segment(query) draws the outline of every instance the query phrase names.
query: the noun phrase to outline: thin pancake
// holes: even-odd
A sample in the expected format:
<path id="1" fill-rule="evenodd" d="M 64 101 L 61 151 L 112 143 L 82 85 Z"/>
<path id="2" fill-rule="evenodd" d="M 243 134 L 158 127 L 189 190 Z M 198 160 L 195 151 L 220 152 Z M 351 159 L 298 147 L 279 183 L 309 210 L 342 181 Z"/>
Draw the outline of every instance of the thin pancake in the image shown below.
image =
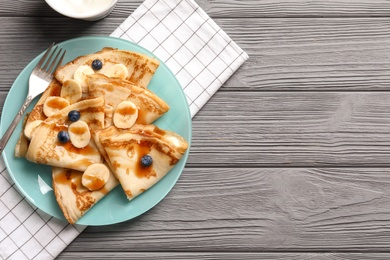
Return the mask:
<path id="1" fill-rule="evenodd" d="M 146 55 L 134 52 L 114 49 L 107 47 L 100 51 L 92 54 L 81 56 L 60 67 L 55 73 L 55 77 L 62 83 L 69 79 L 73 78 L 74 73 L 79 66 L 86 65 L 91 66 L 92 62 L 97 59 L 101 60 L 103 64 L 102 69 L 96 72 L 103 74 L 115 64 L 121 64 L 125 65 L 128 71 L 128 76 L 126 79 L 141 87 L 146 88 L 159 65 L 159 61 Z"/>
<path id="2" fill-rule="evenodd" d="M 170 109 L 167 103 L 151 91 L 150 90 L 141 88 L 137 86 L 133 86 L 131 95 L 126 100 L 133 102 L 138 108 L 138 118 L 136 122 L 138 124 L 149 124 L 153 122 L 160 117 Z"/>
<path id="3" fill-rule="evenodd" d="M 86 122 L 92 132 L 102 128 L 104 124 L 104 101 L 103 97 L 98 97 L 100 98 L 86 100 L 75 103 L 63 109 L 58 113 L 46 119 L 35 131 L 30 143 L 26 156 L 27 159 L 33 162 L 37 163 L 83 171 L 91 164 L 101 162 L 102 158 L 92 138 L 88 145 L 83 148 L 77 148 L 70 142 L 63 144 L 59 142 L 57 136 L 60 131 L 68 129 L 69 122 L 68 115 L 69 111 L 74 110 L 78 110 L 81 115 L 80 119 Z"/>
<path id="4" fill-rule="evenodd" d="M 130 200 L 151 187 L 167 174 L 177 163 L 188 148 L 188 143 L 180 136 L 170 131 L 162 130 L 153 125 L 134 125 L 132 128 L 121 130 L 115 127 L 111 127 L 97 131 L 97 134 L 115 175 L 119 181 L 128 199 Z M 140 162 L 141 158 L 148 153 L 153 159 L 152 165 L 148 167 L 143 167 Z"/>
<path id="5" fill-rule="evenodd" d="M 119 103 L 125 100 L 133 102 L 138 108 L 138 118 L 136 122 L 138 124 L 150 124 L 160 117 L 169 110 L 168 104 L 151 91 L 137 86 L 125 80 L 122 80 L 118 78 L 110 78 L 100 74 L 95 74 L 87 76 L 88 80 L 89 96 L 91 97 L 104 96 L 106 105 L 106 126 L 112 126 L 112 114 Z"/>
<path id="6" fill-rule="evenodd" d="M 87 76 L 88 90 L 88 94 L 90 98 L 95 98 L 101 96 L 103 96 L 105 100 L 105 127 L 112 125 L 112 121 L 113 113 L 118 104 L 127 99 L 130 95 L 133 84 L 131 84 L 127 81 L 116 78 L 109 78 L 104 75 L 100 74 L 95 74 Z"/>
<path id="7" fill-rule="evenodd" d="M 83 172 L 67 169 L 55 167 L 52 167 L 52 176 L 53 181 L 52 185 L 56 199 L 65 217 L 69 223 L 74 224 L 93 206 L 114 188 L 119 184 L 117 180 L 112 173 L 107 183 L 100 189 L 95 191 L 91 191 L 84 187 L 81 182 Z"/>

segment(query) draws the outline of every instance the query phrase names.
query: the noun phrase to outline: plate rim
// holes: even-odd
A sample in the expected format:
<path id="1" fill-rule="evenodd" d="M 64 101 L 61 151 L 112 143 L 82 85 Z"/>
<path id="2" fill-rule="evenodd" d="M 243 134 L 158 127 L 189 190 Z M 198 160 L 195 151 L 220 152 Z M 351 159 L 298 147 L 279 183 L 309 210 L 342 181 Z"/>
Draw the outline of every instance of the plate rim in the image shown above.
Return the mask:
<path id="1" fill-rule="evenodd" d="M 143 53 L 151 57 L 158 59 L 161 64 L 163 64 L 176 83 L 179 87 L 181 95 L 184 101 L 187 105 L 185 109 L 189 124 L 188 125 L 189 129 L 188 140 L 188 149 L 180 160 L 184 160 L 183 165 L 180 167 L 179 172 L 167 189 L 157 200 L 144 210 L 142 212 L 138 212 L 132 216 L 121 220 L 107 223 L 95 224 L 82 223 L 83 214 L 75 224 L 79 225 L 98 226 L 104 226 L 116 224 L 131 220 L 147 212 L 161 202 L 174 187 L 183 172 L 188 160 L 188 158 L 192 143 L 192 119 L 188 103 L 183 89 L 180 83 L 169 67 L 153 53 L 145 48 L 137 44 L 127 40 L 110 36 L 82 36 L 64 40 L 54 45 L 59 46 L 78 41 L 91 40 L 98 40 L 117 41 L 126 44 L 132 45 L 142 50 Z M 1 156 L 2 156 L 4 163 L 9 174 L 16 186 L 18 192 L 37 208 L 54 218 L 60 219 L 40 208 L 31 197 L 14 177 L 8 159 L 7 155 L 4 151 Z M 26 73 L 27 67 L 32 66 L 31 64 L 37 63 L 39 58 L 46 52 L 44 51 L 37 55 L 25 65 L 13 82 L 6 96 L 2 110 L 10 102 L 11 98 L 8 93 L 16 86 L 15 83 L 17 81 Z M 0 132 L 2 137 L 7 127 L 2 124 L 6 113 L 2 113 L 0 120 Z M 119 184 L 111 192 L 118 188 Z M 36 99 L 40 97 L 39 95 Z"/>

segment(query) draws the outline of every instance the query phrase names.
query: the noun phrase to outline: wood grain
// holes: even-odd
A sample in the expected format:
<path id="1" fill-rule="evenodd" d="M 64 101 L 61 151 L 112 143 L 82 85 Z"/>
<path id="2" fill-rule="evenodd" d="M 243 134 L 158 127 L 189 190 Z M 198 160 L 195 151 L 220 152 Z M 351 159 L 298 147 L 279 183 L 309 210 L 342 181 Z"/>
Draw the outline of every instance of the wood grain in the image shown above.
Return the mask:
<path id="1" fill-rule="evenodd" d="M 375 250 L 388 253 L 390 240 L 390 202 L 389 198 L 390 170 L 386 168 L 251 168 L 186 168 L 178 182 L 166 198 L 155 207 L 140 217 L 117 225 L 100 227 L 88 227 L 64 252 L 80 252 L 86 249 L 90 252 L 129 252 L 166 252 L 261 252 L 266 251 L 289 252 L 293 251 L 308 252 L 332 252 L 336 251 L 355 252 L 371 252 Z"/>
<path id="2" fill-rule="evenodd" d="M 389 259 L 390 231 L 390 196 L 389 192 L 390 174 L 390 118 L 389 114 L 390 82 L 390 2 L 385 0 L 244 0 L 196 0 L 200 5 L 251 57 L 223 86 L 194 119 L 192 148 L 187 166 L 178 183 L 165 199 L 154 208 L 138 218 L 112 226 L 88 228 L 60 255 L 59 259 L 92 258 L 147 259 Z M 92 35 L 108 35 L 140 5 L 141 0 L 120 0 L 110 17 L 94 23 L 65 18 L 54 12 L 43 0 L 3 0 L 0 9 L 0 76 L 0 104 L 1 108 L 11 84 L 26 64 L 53 41 L 60 42 L 74 37 Z"/>
<path id="3" fill-rule="evenodd" d="M 215 21 L 249 54 L 250 58 L 226 83 L 221 90 L 238 91 L 390 91 L 390 18 L 353 18 L 345 19 L 341 18 L 325 19 L 312 18 L 302 19 L 226 19 L 222 18 Z M 120 18 L 108 18 L 97 23 L 81 22 L 64 18 L 43 18 L 37 17 L 32 20 L 25 17 L 0 18 L 0 22 L 3 26 L 0 31 L 2 55 L 0 57 L 0 73 L 2 77 L 0 84 L 0 91 L 7 91 L 18 74 L 28 63 L 32 59 L 53 41 L 59 42 L 76 37 L 92 35 L 108 35 L 124 20 Z M 53 35 L 52 31 L 61 26 L 61 31 Z M 27 45 L 25 41 L 26 37 L 30 39 Z"/>
<path id="4" fill-rule="evenodd" d="M 255 167 L 264 166 L 307 166 L 311 167 L 320 166 L 389 166 L 390 144 L 390 121 L 388 101 L 390 97 L 388 92 L 354 92 L 350 93 L 338 92 L 262 92 L 258 94 L 254 92 L 218 92 L 212 99 L 194 119 L 193 124 L 193 143 L 189 160 L 189 166 L 205 165 L 217 167 L 238 165 Z"/>
<path id="5" fill-rule="evenodd" d="M 235 91 L 252 90 L 293 91 L 297 90 L 314 91 L 326 91 L 389 90 L 390 76 L 389 50 L 390 36 L 390 19 L 386 18 L 377 19 L 361 18 L 312 19 L 246 19 L 244 23 L 239 23 L 240 30 L 234 20 L 218 19 L 219 24 L 248 52 L 250 58 L 224 87 Z"/>
<path id="6" fill-rule="evenodd" d="M 151 252 L 147 253 L 134 252 L 130 253 L 120 253 L 116 252 L 106 253 L 100 253 L 88 252 L 88 257 L 83 257 L 83 259 L 109 258 L 118 259 L 137 259 L 144 260 L 148 259 L 152 260 L 157 259 L 193 259 L 197 260 L 202 259 L 210 259 L 217 260 L 215 259 L 230 260 L 243 259 L 252 260 L 250 259 L 258 260 L 267 259 L 290 260 L 307 260 L 311 259 L 322 260 L 365 260 L 369 259 L 376 260 L 388 260 L 390 257 L 389 253 L 354 253 L 350 254 L 334 253 L 251 253 L 212 253 L 208 252 L 190 253 L 175 252 L 169 253 L 155 253 Z M 69 253 L 65 252 L 57 259 L 74 259 L 80 255 L 77 253 Z"/>
<path id="7" fill-rule="evenodd" d="M 225 17 L 248 17 L 259 18 L 270 17 L 274 18 L 289 17 L 298 17 L 302 18 L 307 17 L 380 17 L 389 16 L 390 8 L 390 3 L 385 0 L 357 0 L 353 1 L 347 0 L 331 0 L 327 1 L 321 0 L 296 0 L 292 1 L 280 0 L 248 0 L 244 1 L 240 0 L 197 0 L 196 2 L 209 14 L 214 18 Z M 60 17 L 60 15 L 53 10 L 42 0 L 2 0 L 2 7 L 0 10 L 0 16 L 6 17 L 23 16 L 41 16 Z M 126 17 L 134 11 L 142 2 L 141 0 L 119 0 L 117 5 L 109 17 Z"/>
<path id="8" fill-rule="evenodd" d="M 390 6 L 388 1 L 382 0 L 359 0 L 355 1 L 345 0 L 331 0 L 327 1 L 321 0 L 296 0 L 292 1 L 278 0 L 264 0 L 260 1 L 256 0 L 243 1 L 237 0 L 231 0 L 227 1 L 223 0 L 200 0 L 199 3 L 207 12 L 216 17 L 253 17 L 257 18 L 270 17 L 276 18 L 293 17 L 305 18 L 306 17 L 361 17 L 368 16 L 366 17 L 388 16 Z"/>

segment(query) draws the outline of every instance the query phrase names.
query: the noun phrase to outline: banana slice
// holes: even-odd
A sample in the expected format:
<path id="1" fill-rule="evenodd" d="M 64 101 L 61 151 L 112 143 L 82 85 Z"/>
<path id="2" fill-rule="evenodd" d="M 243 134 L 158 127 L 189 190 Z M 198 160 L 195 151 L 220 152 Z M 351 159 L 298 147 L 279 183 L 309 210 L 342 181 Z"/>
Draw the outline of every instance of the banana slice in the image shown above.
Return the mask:
<path id="1" fill-rule="evenodd" d="M 81 85 L 83 94 L 84 93 L 86 93 L 88 89 L 87 80 L 87 75 L 89 75 L 94 74 L 94 70 L 89 66 L 87 65 L 82 65 L 78 67 L 74 73 L 73 79 L 79 83 Z"/>
<path id="2" fill-rule="evenodd" d="M 100 189 L 108 182 L 109 178 L 109 170 L 107 166 L 103 164 L 97 163 L 90 165 L 83 174 L 82 177 L 82 185 L 91 191 L 98 190 Z"/>
<path id="3" fill-rule="evenodd" d="M 61 97 L 56 96 L 52 96 L 47 98 L 43 106 L 43 113 L 48 117 L 57 113 L 64 108 L 70 105 L 69 101 Z"/>
<path id="4" fill-rule="evenodd" d="M 129 74 L 128 70 L 126 66 L 122 64 L 116 64 L 106 70 L 103 74 L 107 76 L 108 77 L 115 77 L 123 79 L 125 79 L 127 78 Z"/>
<path id="5" fill-rule="evenodd" d="M 82 148 L 86 147 L 89 143 L 91 139 L 91 134 L 87 123 L 81 120 L 78 121 L 70 124 L 68 130 L 70 138 L 71 143 L 76 147 L 78 148 Z"/>
<path id="6" fill-rule="evenodd" d="M 82 88 L 80 84 L 76 81 L 72 79 L 69 79 L 64 82 L 62 87 L 61 90 L 60 96 L 66 99 L 72 104 L 76 102 L 81 99 L 82 95 Z"/>
<path id="7" fill-rule="evenodd" d="M 24 132 L 25 137 L 29 140 L 31 140 L 32 136 L 33 136 L 34 132 L 37 128 L 42 122 L 42 120 L 35 120 L 37 121 L 33 121 L 25 125 Z"/>
<path id="8" fill-rule="evenodd" d="M 129 101 L 124 101 L 119 104 L 115 110 L 113 117 L 113 122 L 116 127 L 124 129 L 125 128 L 129 128 L 134 125 L 138 117 L 138 109 L 136 105 L 133 102 Z"/>

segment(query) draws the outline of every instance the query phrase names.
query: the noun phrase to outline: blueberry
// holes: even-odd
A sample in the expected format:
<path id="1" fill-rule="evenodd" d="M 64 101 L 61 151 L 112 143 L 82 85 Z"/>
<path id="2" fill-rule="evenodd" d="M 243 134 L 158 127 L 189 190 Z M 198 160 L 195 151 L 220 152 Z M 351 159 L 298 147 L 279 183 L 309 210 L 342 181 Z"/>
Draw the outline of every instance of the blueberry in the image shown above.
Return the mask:
<path id="1" fill-rule="evenodd" d="M 153 161 L 152 157 L 151 156 L 147 154 L 148 155 L 144 155 L 141 159 L 141 165 L 145 167 L 148 167 L 152 165 Z"/>
<path id="2" fill-rule="evenodd" d="M 92 68 L 95 70 L 99 70 L 101 69 L 103 65 L 102 61 L 101 61 L 97 59 L 93 61 L 92 64 Z"/>
<path id="3" fill-rule="evenodd" d="M 59 132 L 57 138 L 58 136 L 58 140 L 62 143 L 65 143 L 69 141 L 70 139 L 70 137 L 68 132 L 64 130 L 63 130 Z"/>
<path id="4" fill-rule="evenodd" d="M 70 121 L 75 122 L 79 120 L 80 118 L 80 112 L 76 110 L 72 110 L 68 113 L 68 117 Z"/>

